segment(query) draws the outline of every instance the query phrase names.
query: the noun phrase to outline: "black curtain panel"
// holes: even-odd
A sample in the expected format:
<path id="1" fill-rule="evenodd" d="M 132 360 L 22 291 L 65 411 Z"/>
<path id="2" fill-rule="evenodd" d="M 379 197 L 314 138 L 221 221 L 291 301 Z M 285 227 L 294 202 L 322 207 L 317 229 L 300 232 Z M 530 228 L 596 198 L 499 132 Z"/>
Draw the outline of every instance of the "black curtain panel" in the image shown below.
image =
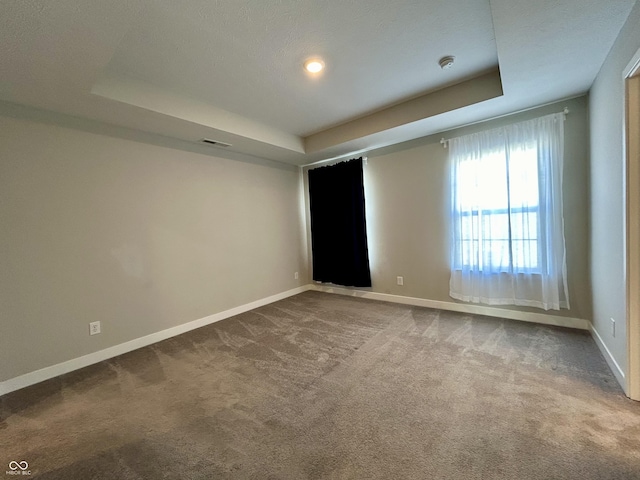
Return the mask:
<path id="1" fill-rule="evenodd" d="M 366 230 L 364 189 L 363 180 L 363 163 L 361 159 L 313 169 L 308 171 L 310 203 L 313 268 L 313 280 L 347 286 L 370 287 L 371 283 Z"/>

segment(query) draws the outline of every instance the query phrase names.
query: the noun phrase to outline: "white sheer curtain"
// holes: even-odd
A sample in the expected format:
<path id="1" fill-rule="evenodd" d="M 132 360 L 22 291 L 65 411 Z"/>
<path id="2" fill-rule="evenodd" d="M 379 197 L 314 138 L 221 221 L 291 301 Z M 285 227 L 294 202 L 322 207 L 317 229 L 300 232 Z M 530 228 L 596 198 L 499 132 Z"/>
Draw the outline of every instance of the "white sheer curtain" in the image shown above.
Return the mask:
<path id="1" fill-rule="evenodd" d="M 562 195 L 562 183 L 564 140 L 564 114 L 560 113 L 496 129 L 451 139 L 449 143 L 451 168 L 452 206 L 452 242 L 450 296 L 463 301 L 495 305 L 518 305 L 552 309 L 569 308 L 566 267 Z"/>

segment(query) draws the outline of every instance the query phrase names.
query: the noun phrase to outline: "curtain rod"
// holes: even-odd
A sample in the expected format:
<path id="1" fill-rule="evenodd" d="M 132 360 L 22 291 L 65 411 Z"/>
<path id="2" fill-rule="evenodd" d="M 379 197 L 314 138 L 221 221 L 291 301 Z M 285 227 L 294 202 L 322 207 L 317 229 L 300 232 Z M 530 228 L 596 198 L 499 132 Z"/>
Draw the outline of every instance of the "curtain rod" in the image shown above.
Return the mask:
<path id="1" fill-rule="evenodd" d="M 447 148 L 448 146 L 449 139 L 445 139 L 443 136 L 440 140 L 440 143 L 444 146 L 442 147 Z M 568 107 L 564 107 L 563 111 L 559 113 L 563 113 L 566 117 L 570 112 L 570 110 Z M 476 122 L 471 124 L 460 126 L 462 127 L 455 127 L 458 128 L 462 128 L 473 125 L 478 123 L 480 122 Z"/>
<path id="2" fill-rule="evenodd" d="M 337 164 L 351 161 L 352 160 L 357 160 L 358 158 L 362 158 L 363 164 L 365 167 L 368 163 L 368 157 L 365 155 L 353 156 L 355 155 L 348 155 L 319 161 L 304 165 L 300 167 L 309 167 L 310 169 L 319 167 L 326 163 L 335 162 L 331 164 Z"/>

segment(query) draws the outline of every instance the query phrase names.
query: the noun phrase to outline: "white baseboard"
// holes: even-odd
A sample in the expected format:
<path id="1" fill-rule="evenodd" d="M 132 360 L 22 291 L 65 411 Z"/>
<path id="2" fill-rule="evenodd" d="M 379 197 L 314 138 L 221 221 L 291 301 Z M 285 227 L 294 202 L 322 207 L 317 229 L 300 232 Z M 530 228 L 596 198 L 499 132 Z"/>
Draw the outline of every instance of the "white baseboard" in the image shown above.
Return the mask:
<path id="1" fill-rule="evenodd" d="M 502 309 L 493 307 L 432 300 L 372 292 L 326 285 L 312 284 L 312 290 L 326 292 L 403 304 L 458 312 L 475 314 L 523 321 L 578 329 L 589 330 L 590 321 L 583 319 L 531 312 Z"/>
<path id="2" fill-rule="evenodd" d="M 0 383 L 0 396 L 58 376 L 132 351 L 216 322 L 289 297 L 311 289 L 311 285 L 305 285 L 287 291 L 199 319 L 120 344 L 80 357 L 28 373 L 5 381 Z"/>
<path id="3" fill-rule="evenodd" d="M 551 325 L 589 330 L 590 328 L 598 345 L 621 385 L 625 385 L 624 374 L 598 334 L 587 320 L 569 317 L 501 309 L 487 306 L 470 305 L 387 294 L 316 284 L 308 284 L 268 297 L 193 321 L 120 344 L 80 357 L 16 377 L 0 383 L 0 396 L 61 375 L 129 352 L 251 310 L 309 290 L 345 295 L 409 305 L 490 316 Z"/>
<path id="4" fill-rule="evenodd" d="M 591 325 L 590 330 L 593 338 L 614 375 L 625 393 L 627 395 L 627 385 L 625 373 L 621 368 L 604 342 L 602 338 L 593 325 Z"/>

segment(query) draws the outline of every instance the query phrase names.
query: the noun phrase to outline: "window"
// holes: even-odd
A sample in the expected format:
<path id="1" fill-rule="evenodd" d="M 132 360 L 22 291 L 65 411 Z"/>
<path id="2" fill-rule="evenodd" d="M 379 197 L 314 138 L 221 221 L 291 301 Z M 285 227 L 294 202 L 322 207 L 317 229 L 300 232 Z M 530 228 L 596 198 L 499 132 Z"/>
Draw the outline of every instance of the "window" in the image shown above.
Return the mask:
<path id="1" fill-rule="evenodd" d="M 559 309 L 568 305 L 562 208 L 563 114 L 557 114 L 450 140 L 452 207 L 452 243 L 450 296 L 465 301 L 492 304 L 510 304 Z"/>
<path id="2" fill-rule="evenodd" d="M 472 159 L 463 160 L 458 166 L 455 183 L 458 190 L 458 207 L 461 220 L 461 231 L 457 241 L 461 243 L 456 250 L 459 254 L 455 260 L 455 268 L 475 265 L 473 257 L 476 253 L 484 256 L 476 265 L 481 272 L 485 266 L 492 270 L 503 272 L 540 272 L 540 265 L 538 247 L 538 220 L 539 202 L 537 156 L 537 149 L 533 146 L 513 153 L 508 159 L 503 150 L 490 152 L 476 160 Z"/>

